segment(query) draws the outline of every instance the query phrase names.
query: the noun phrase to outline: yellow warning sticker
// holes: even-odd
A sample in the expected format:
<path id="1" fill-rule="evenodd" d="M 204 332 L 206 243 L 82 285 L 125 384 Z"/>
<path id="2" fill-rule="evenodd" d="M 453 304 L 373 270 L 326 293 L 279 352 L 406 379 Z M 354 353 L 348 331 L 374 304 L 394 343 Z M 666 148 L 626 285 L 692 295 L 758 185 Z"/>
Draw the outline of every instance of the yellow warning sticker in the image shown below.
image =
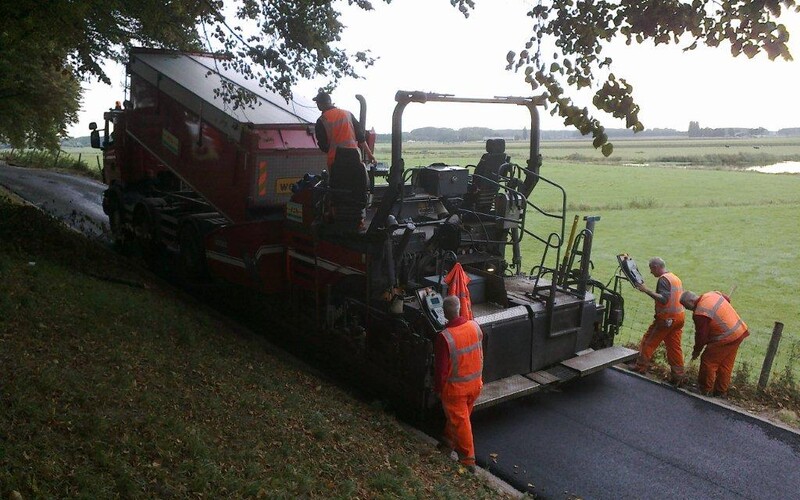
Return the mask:
<path id="1" fill-rule="evenodd" d="M 286 215 L 288 220 L 294 221 L 299 223 L 303 223 L 303 205 L 299 203 L 291 202 L 287 202 L 286 209 L 287 213 Z"/>
<path id="2" fill-rule="evenodd" d="M 162 129 L 162 145 L 169 151 L 178 156 L 180 147 L 180 142 L 178 138 L 165 129 Z"/>
<path id="3" fill-rule="evenodd" d="M 276 179 L 276 194 L 291 194 L 291 187 L 301 179 L 298 177 L 294 177 L 290 178 L 282 178 Z"/>

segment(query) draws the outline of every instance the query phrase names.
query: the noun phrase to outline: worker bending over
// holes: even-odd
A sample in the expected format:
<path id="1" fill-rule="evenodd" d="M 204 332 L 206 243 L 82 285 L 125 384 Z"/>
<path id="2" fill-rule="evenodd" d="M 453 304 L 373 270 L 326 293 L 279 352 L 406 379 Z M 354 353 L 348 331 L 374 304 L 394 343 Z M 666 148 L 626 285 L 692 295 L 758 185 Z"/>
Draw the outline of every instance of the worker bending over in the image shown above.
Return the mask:
<path id="1" fill-rule="evenodd" d="M 365 133 L 361 125 L 351 112 L 335 107 L 332 102 L 330 94 L 322 90 L 313 98 L 322 114 L 315 124 L 315 134 L 319 148 L 327 154 L 327 165 L 329 169 L 334 164 L 337 148 L 346 148 L 359 150 L 359 145 L 369 161 L 376 162 L 373 154 L 365 140 Z"/>
<path id="2" fill-rule="evenodd" d="M 483 359 L 482 344 L 483 334 L 477 322 L 460 317 L 460 301 L 457 296 L 451 295 L 445 298 L 443 304 L 444 314 L 448 322 L 444 330 L 437 336 L 435 344 L 435 391 L 440 396 L 446 419 L 442 444 L 439 449 L 456 450 L 460 463 L 471 471 L 475 471 L 475 452 L 470 418 L 474 404 L 482 389 L 482 377 Z"/>
<path id="3" fill-rule="evenodd" d="M 651 297 L 654 301 L 655 312 L 653 321 L 640 342 L 639 356 L 629 368 L 642 374 L 646 372 L 656 349 L 663 342 L 665 346 L 671 371 L 671 383 L 681 385 L 685 378 L 684 361 L 681 344 L 682 340 L 682 331 L 685 319 L 684 314 L 684 308 L 679 301 L 683 290 L 681 280 L 673 273 L 667 271 L 664 260 L 656 256 L 648 261 L 651 274 L 658 279 L 655 292 L 649 289 L 643 283 L 634 287 Z"/>
<path id="4" fill-rule="evenodd" d="M 740 344 L 749 334 L 748 328 L 731 305 L 729 297 L 718 291 L 707 292 L 699 296 L 690 291 L 684 291 L 679 301 L 687 309 L 694 311 L 693 318 L 695 325 L 695 343 L 692 354 L 693 360 L 702 354 L 698 378 L 699 389 L 703 394 L 723 397 L 727 395 L 737 352 Z"/>

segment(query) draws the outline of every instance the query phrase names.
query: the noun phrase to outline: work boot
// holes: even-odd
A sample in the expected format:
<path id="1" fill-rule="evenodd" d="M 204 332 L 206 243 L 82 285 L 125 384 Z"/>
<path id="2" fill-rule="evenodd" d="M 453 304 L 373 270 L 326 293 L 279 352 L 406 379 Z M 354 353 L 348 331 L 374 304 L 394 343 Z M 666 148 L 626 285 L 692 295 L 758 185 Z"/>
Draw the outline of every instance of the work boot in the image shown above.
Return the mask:
<path id="1" fill-rule="evenodd" d="M 466 468 L 470 473 L 475 474 L 477 473 L 477 469 L 476 465 L 465 465 Z"/>
<path id="2" fill-rule="evenodd" d="M 680 388 L 684 386 L 686 383 L 686 377 L 684 376 L 671 376 L 669 383 L 676 388 Z"/>
<path id="3" fill-rule="evenodd" d="M 630 371 L 641 374 L 645 374 L 647 370 L 645 366 L 641 366 L 635 361 L 631 361 L 624 364 L 625 368 Z"/>
<path id="4" fill-rule="evenodd" d="M 436 446 L 437 450 L 446 455 L 449 456 L 453 453 L 453 449 L 450 445 L 443 441 L 441 441 Z"/>

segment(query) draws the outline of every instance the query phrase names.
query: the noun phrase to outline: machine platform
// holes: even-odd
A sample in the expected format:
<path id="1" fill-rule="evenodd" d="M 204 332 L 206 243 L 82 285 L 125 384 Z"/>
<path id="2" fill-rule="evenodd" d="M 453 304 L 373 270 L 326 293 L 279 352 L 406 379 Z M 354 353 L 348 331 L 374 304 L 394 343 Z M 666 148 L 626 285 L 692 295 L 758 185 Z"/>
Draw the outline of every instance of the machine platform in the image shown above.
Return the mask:
<path id="1" fill-rule="evenodd" d="M 562 362 L 561 364 L 579 372 L 581 376 L 585 376 L 603 369 L 611 365 L 626 361 L 633 359 L 638 355 L 638 351 L 633 350 L 620 346 L 613 346 L 607 348 L 587 353 Z"/>
<path id="2" fill-rule="evenodd" d="M 487 408 L 510 399 L 521 397 L 538 391 L 544 388 L 556 385 L 577 378 L 589 375 L 615 364 L 631 360 L 638 356 L 638 351 L 619 346 L 614 346 L 594 351 L 590 349 L 547 370 L 538 371 L 525 375 L 516 375 L 492 382 L 484 385 L 482 392 L 474 406 L 475 410 Z"/>

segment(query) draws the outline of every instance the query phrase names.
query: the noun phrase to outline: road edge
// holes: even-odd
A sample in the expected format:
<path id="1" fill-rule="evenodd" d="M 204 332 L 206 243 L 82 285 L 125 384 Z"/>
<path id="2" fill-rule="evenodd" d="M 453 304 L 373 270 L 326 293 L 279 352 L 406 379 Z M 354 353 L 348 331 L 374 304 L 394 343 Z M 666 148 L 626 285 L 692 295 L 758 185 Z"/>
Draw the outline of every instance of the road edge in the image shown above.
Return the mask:
<path id="1" fill-rule="evenodd" d="M 739 414 L 794 434 L 800 436 L 800 429 L 788 425 L 781 422 L 763 417 L 748 411 L 739 406 L 728 403 L 724 400 L 715 397 L 705 396 L 696 392 L 683 388 L 676 387 L 664 381 L 656 380 L 644 374 L 640 374 L 618 366 L 609 367 L 630 376 L 646 380 L 654 384 L 660 385 L 682 393 L 697 399 L 699 399 Z"/>

